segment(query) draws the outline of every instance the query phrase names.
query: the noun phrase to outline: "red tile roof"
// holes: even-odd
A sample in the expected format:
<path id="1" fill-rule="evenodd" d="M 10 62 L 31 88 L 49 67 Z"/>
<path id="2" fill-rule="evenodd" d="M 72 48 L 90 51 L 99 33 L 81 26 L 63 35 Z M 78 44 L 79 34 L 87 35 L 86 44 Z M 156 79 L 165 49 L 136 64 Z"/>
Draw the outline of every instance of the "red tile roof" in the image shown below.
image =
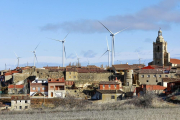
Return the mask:
<path id="1" fill-rule="evenodd" d="M 25 86 L 23 85 L 17 85 L 13 86 L 15 85 L 10 85 L 9 84 L 8 89 L 11 88 L 23 88 Z"/>
<path id="2" fill-rule="evenodd" d="M 172 59 L 171 57 L 170 62 L 173 64 L 180 64 L 180 60 L 178 59 Z"/>
<path id="3" fill-rule="evenodd" d="M 149 65 L 149 66 L 144 67 L 141 69 L 155 69 L 155 68 Z"/>
<path id="4" fill-rule="evenodd" d="M 65 80 L 63 76 L 62 78 L 56 79 L 48 79 L 48 83 L 65 83 Z"/>

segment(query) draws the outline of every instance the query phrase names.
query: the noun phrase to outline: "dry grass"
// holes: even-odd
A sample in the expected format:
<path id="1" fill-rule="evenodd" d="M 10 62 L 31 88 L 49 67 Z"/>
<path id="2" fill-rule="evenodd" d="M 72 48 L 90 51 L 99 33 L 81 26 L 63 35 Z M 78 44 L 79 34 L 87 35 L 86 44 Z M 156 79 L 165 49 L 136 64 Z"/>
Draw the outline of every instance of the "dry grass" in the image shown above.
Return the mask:
<path id="1" fill-rule="evenodd" d="M 65 99 L 54 99 L 54 105 L 57 106 L 53 109 L 47 108 L 46 110 L 46 106 L 44 109 L 40 110 L 34 109 L 27 111 L 19 112 L 21 111 L 12 111 L 4 113 L 0 113 L 0 119 L 15 120 L 38 120 L 44 120 L 48 119 L 53 120 L 65 119 L 70 120 L 83 119 L 106 119 L 137 120 L 143 120 L 147 119 L 152 120 L 150 119 L 157 120 L 162 120 L 160 119 L 167 120 L 171 119 L 174 120 L 179 119 L 180 115 L 179 113 L 180 109 L 178 105 L 176 105 L 166 102 L 163 101 L 153 94 L 147 94 L 147 96 L 138 97 L 133 99 L 114 102 L 108 103 L 100 103 L 98 102 L 92 103 L 86 100 L 78 99 L 76 99 L 71 96 L 69 96 Z M 143 103 L 142 105 L 140 104 Z"/>
<path id="2" fill-rule="evenodd" d="M 179 115 L 180 108 L 158 108 L 154 109 L 152 108 L 148 108 L 146 109 L 135 109 L 117 110 L 106 110 L 96 111 L 98 110 L 90 111 L 81 111 L 63 112 L 55 112 L 49 113 L 51 112 L 47 111 L 44 113 L 36 113 L 30 114 L 32 113 L 22 114 L 12 114 L 0 115 L 0 119 L 2 120 L 6 119 L 4 120 L 79 120 L 79 119 L 83 120 L 94 119 L 92 120 L 106 119 L 110 120 L 111 119 L 130 120 L 178 120 L 180 117 L 180 113 Z"/>

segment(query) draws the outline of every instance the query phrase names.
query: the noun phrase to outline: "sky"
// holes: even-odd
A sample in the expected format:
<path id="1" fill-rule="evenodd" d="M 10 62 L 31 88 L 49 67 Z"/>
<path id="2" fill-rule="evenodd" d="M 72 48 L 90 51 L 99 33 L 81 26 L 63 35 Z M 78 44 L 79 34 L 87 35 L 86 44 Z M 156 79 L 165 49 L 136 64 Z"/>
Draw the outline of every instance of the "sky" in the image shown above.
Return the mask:
<path id="1" fill-rule="evenodd" d="M 101 64 L 108 65 L 108 54 L 102 55 L 107 49 L 106 37 L 111 50 L 111 38 L 110 34 L 98 21 L 102 23 L 110 30 L 115 33 L 127 27 L 130 27 L 116 35 L 115 36 L 115 54 L 114 63 L 118 64 L 122 63 L 137 64 L 139 63 L 138 59 L 141 58 L 141 63 L 147 64 L 153 60 L 153 40 L 155 43 L 158 32 L 161 28 L 164 39 L 168 44 L 168 51 L 170 54 L 171 58 L 175 58 L 180 59 L 179 37 L 180 29 L 180 0 L 120 0 L 115 0 L 111 1 L 107 0 L 45 0 L 37 0 L 13 0 L 15 1 L 7 0 L 2 0 L 0 3 L 0 39 L 1 45 L 0 70 L 5 69 L 5 63 L 7 69 L 14 69 L 17 65 L 17 59 L 15 53 L 20 57 L 19 62 L 21 67 L 28 65 L 31 66 L 33 65 L 34 56 L 32 52 L 36 47 L 39 44 L 36 50 L 37 59 L 36 64 L 37 67 L 50 66 L 62 66 L 62 43 L 51 39 L 63 40 L 68 33 L 65 44 L 66 55 L 65 64 L 66 66 L 70 63 L 76 63 L 77 61 L 76 52 L 80 59 L 80 63 L 85 66 L 88 65 L 88 60 L 90 65 L 95 65 L 100 66 Z"/>

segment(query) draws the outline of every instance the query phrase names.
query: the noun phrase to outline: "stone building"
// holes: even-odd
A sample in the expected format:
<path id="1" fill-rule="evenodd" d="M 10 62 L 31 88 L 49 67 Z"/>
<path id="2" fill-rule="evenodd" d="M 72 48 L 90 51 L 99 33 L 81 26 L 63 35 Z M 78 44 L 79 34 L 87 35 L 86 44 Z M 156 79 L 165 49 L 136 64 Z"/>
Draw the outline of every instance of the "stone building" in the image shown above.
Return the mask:
<path id="1" fill-rule="evenodd" d="M 169 66 L 170 64 L 170 53 L 167 52 L 167 43 L 168 42 L 164 41 L 163 35 L 162 37 L 162 32 L 160 29 L 158 32 L 158 35 L 156 39 L 156 42 L 153 42 L 153 61 L 148 64 L 150 65 L 154 65 L 165 66 Z"/>
<path id="2" fill-rule="evenodd" d="M 25 96 L 22 95 L 18 96 L 11 96 L 11 109 L 14 110 L 23 110 L 31 108 L 30 107 L 30 97 L 29 96 Z"/>
<path id="3" fill-rule="evenodd" d="M 8 88 L 8 94 L 24 94 L 24 85 L 9 85 Z"/>

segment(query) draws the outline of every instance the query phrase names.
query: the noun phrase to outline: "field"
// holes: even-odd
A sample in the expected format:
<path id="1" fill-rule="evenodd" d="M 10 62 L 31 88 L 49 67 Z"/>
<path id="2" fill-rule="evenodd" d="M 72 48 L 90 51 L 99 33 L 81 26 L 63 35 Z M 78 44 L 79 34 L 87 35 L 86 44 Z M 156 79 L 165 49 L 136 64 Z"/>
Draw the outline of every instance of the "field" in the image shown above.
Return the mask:
<path id="1" fill-rule="evenodd" d="M 83 111 L 59 112 L 55 112 L 51 113 L 47 111 L 48 112 L 42 113 L 36 113 L 30 114 L 32 113 L 12 114 L 0 115 L 0 119 L 3 120 L 86 120 L 91 119 L 95 120 L 104 119 L 110 120 L 113 119 L 118 120 L 116 119 L 123 120 L 179 120 L 180 116 L 179 112 L 180 110 L 180 108 L 148 108 L 146 109 L 131 109 L 113 110 L 106 110 L 96 111 L 98 110 L 92 111 Z"/>

